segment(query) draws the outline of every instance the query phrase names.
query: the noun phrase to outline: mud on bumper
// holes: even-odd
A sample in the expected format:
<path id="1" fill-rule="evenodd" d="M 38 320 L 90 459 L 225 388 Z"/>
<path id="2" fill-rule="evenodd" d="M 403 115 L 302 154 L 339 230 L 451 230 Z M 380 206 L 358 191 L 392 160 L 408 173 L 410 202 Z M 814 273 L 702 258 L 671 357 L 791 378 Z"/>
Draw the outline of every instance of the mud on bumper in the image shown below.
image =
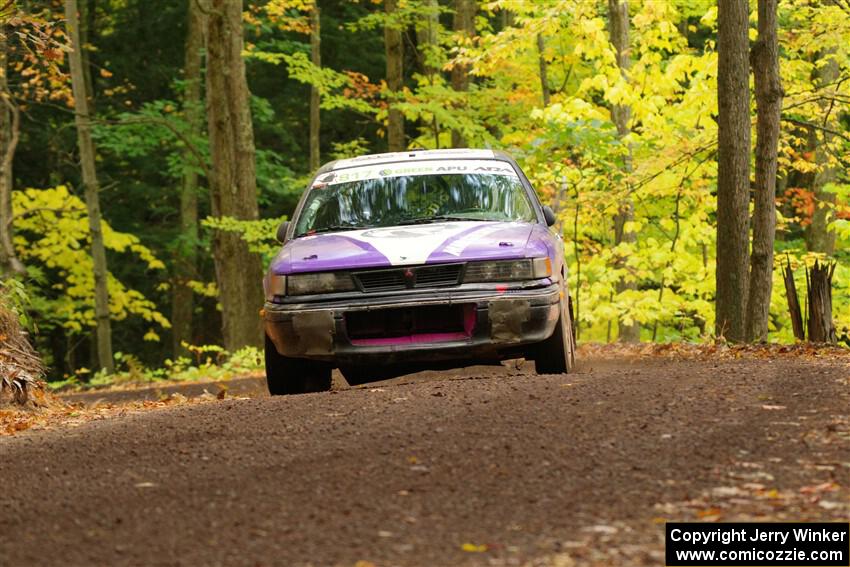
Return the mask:
<path id="1" fill-rule="evenodd" d="M 328 361 L 337 365 L 361 363 L 378 360 L 386 363 L 465 359 L 499 359 L 523 351 L 522 347 L 545 340 L 553 333 L 559 315 L 560 289 L 557 283 L 540 288 L 481 293 L 474 291 L 432 292 L 426 295 L 367 298 L 300 304 L 265 303 L 263 318 L 266 332 L 281 355 Z"/>

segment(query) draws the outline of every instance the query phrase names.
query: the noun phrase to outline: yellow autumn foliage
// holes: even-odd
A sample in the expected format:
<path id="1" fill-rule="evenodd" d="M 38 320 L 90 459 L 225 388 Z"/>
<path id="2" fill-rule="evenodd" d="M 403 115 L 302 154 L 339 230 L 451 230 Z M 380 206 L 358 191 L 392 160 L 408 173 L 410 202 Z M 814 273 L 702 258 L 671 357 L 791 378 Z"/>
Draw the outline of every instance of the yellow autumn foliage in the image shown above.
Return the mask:
<path id="1" fill-rule="evenodd" d="M 21 259 L 34 270 L 38 279 L 38 272 L 50 271 L 54 283 L 44 293 L 44 297 L 33 298 L 34 309 L 50 310 L 46 315 L 73 333 L 83 333 L 86 329 L 94 326 L 94 287 L 93 264 L 89 249 L 89 222 L 84 201 L 65 186 L 61 185 L 53 188 L 41 189 L 32 188 L 14 192 L 13 209 L 16 220 L 15 246 Z M 110 272 L 108 282 L 110 301 L 110 315 L 113 320 L 122 320 L 128 317 L 140 317 L 162 329 L 171 328 L 168 319 L 161 314 L 155 303 L 136 290 L 127 287 Z M 101 224 L 106 249 L 119 255 L 116 259 L 140 263 L 153 272 L 164 270 L 165 266 L 135 235 L 116 231 L 105 221 Z M 151 328 L 143 338 L 147 340 L 159 340 L 157 333 Z"/>

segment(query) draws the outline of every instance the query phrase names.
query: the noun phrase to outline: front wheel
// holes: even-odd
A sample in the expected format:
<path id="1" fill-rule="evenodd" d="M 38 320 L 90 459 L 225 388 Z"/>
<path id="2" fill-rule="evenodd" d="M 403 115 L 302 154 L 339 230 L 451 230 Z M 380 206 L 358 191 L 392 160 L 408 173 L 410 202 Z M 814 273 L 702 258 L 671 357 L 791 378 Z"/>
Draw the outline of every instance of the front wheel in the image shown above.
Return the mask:
<path id="1" fill-rule="evenodd" d="M 271 339 L 266 334 L 265 341 L 265 364 L 268 390 L 271 395 L 286 395 L 326 391 L 330 390 L 332 381 L 332 370 L 329 365 L 315 361 L 284 356 L 278 353 Z"/>
<path id="2" fill-rule="evenodd" d="M 352 386 L 360 385 L 368 382 L 374 380 L 373 373 L 368 372 L 365 367 L 353 366 L 340 367 L 340 371 L 343 376 L 349 385 Z"/>
<path id="3" fill-rule="evenodd" d="M 570 312 L 561 305 L 559 319 L 552 334 L 549 338 L 538 344 L 534 350 L 535 369 L 537 374 L 558 374 L 571 372 L 575 365 L 575 341 L 573 333 Z"/>
<path id="4" fill-rule="evenodd" d="M 355 365 L 341 366 L 339 370 L 350 386 L 355 386 L 367 383 L 390 379 L 405 374 L 416 371 L 415 367 L 392 365 L 379 365 L 371 366 Z"/>

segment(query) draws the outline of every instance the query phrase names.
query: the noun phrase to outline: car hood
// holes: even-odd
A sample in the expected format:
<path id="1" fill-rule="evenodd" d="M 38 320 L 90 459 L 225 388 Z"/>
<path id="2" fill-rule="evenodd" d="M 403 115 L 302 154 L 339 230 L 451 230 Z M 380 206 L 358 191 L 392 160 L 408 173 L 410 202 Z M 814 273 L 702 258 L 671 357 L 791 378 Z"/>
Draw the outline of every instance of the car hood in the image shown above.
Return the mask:
<path id="1" fill-rule="evenodd" d="M 287 242 L 272 262 L 270 272 L 280 274 L 426 264 L 478 260 L 512 259 L 527 257 L 552 256 L 554 252 L 549 231 L 539 224 L 518 222 L 462 221 L 378 228 L 303 236 Z"/>

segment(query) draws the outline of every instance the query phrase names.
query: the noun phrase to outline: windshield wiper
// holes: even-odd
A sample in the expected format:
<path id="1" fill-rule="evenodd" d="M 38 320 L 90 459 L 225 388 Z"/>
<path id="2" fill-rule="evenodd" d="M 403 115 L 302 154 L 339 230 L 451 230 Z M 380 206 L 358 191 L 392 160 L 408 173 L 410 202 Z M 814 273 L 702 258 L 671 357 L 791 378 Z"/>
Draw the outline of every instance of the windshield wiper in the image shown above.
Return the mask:
<path id="1" fill-rule="evenodd" d="M 424 224 L 445 221 L 487 221 L 493 219 L 482 219 L 466 217 L 446 215 L 436 215 L 438 216 L 416 218 L 412 219 L 406 219 L 398 222 L 397 225 L 403 225 Z"/>
<path id="2" fill-rule="evenodd" d="M 352 225 L 347 224 L 343 225 L 331 225 L 315 229 L 311 229 L 306 232 L 297 235 L 296 237 L 308 236 L 319 233 L 333 232 L 357 230 L 363 230 L 369 228 L 364 226 Z"/>

